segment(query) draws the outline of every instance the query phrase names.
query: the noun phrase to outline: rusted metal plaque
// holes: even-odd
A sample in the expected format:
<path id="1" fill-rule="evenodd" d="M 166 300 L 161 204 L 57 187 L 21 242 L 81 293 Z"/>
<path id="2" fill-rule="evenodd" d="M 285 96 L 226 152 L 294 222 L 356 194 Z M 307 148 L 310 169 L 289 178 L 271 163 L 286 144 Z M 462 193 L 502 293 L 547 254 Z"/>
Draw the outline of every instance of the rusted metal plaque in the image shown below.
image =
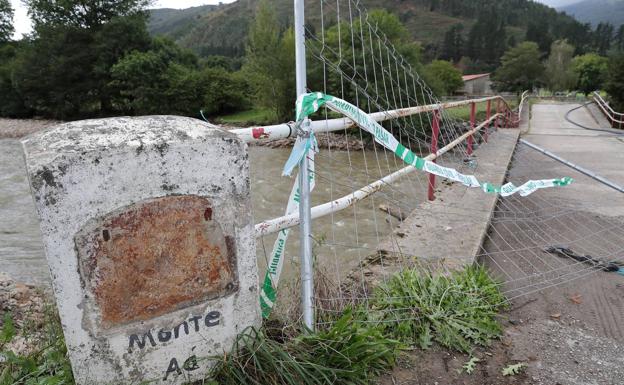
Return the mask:
<path id="1" fill-rule="evenodd" d="M 236 291 L 238 284 L 236 272 L 236 257 L 233 238 L 224 235 L 221 227 L 213 218 L 213 208 L 206 198 L 195 196 L 171 196 L 147 200 L 109 214 L 88 224 L 76 236 L 75 240 L 80 259 L 81 276 L 86 287 L 92 294 L 100 315 L 100 327 L 104 329 L 137 321 L 145 320 L 196 304 L 206 300 L 222 297 Z"/>

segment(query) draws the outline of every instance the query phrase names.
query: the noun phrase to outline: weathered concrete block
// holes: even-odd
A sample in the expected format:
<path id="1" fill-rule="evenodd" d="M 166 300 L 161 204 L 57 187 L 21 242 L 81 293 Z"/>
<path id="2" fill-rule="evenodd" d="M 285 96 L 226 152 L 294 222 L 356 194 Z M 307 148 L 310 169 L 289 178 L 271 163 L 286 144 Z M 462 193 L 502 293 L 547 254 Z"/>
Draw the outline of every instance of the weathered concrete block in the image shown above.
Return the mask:
<path id="1" fill-rule="evenodd" d="M 58 307 L 75 376 L 78 384 L 137 384 L 141 382 L 179 384 L 206 377 L 210 364 L 205 358 L 228 350 L 237 334 L 247 326 L 260 324 L 258 302 L 254 228 L 251 213 L 247 147 L 235 136 L 194 119 L 164 116 L 80 121 L 61 125 L 27 138 L 23 142 L 31 188 L 38 212 Z"/>

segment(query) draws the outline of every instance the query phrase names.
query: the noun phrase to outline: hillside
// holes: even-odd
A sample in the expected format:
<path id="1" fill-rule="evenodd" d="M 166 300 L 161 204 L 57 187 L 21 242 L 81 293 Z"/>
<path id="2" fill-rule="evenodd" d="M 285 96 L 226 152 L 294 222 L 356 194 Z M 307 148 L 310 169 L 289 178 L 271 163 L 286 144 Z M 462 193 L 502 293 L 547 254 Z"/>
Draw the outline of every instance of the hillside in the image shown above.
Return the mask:
<path id="1" fill-rule="evenodd" d="M 571 26 L 580 27 L 579 23 L 572 18 L 544 5 L 528 0 L 448 0 L 444 1 L 432 0 L 363 0 L 366 9 L 384 8 L 396 14 L 407 27 L 414 39 L 428 49 L 435 51 L 443 39 L 446 31 L 453 25 L 460 23 L 464 25 L 463 33 L 467 35 L 471 27 L 485 10 L 498 14 L 506 27 L 507 37 L 512 36 L 517 42 L 524 38 L 529 23 L 538 22 L 548 26 L 553 30 L 553 37 L 558 38 L 557 34 Z M 172 37 L 181 45 L 192 49 L 202 56 L 213 55 L 239 56 L 243 54 L 247 31 L 259 0 L 239 0 L 233 3 L 212 8 L 197 7 L 186 10 L 153 10 L 150 25 L 150 31 L 155 34 L 163 34 Z M 273 0 L 273 4 L 279 19 L 285 27 L 292 21 L 292 0 Z M 307 0 L 306 23 L 316 28 L 320 27 L 319 4 L 318 0 Z"/>
<path id="2" fill-rule="evenodd" d="M 203 6 L 193 7 L 185 9 L 179 9 L 163 8 L 150 10 L 150 21 L 148 27 L 150 33 L 156 35 L 164 34 L 176 39 L 189 33 L 192 28 L 196 25 L 195 22 L 210 12 L 218 8 L 216 5 L 205 5 Z"/>
<path id="3" fill-rule="evenodd" d="M 624 0 L 585 0 L 580 2 L 562 7 L 559 9 L 583 22 L 591 23 L 594 26 L 601 22 L 608 22 L 617 27 L 624 24 Z"/>

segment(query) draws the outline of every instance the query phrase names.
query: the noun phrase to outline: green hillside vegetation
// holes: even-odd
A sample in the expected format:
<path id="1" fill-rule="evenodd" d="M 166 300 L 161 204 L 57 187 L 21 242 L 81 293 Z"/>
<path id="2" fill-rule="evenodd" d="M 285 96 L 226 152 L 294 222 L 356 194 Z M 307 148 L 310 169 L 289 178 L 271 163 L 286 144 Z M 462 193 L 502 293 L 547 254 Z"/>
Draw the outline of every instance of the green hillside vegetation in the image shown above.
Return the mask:
<path id="1" fill-rule="evenodd" d="M 165 34 L 174 38 L 178 38 L 188 34 L 195 24 L 195 21 L 218 8 L 218 6 L 212 5 L 203 5 L 205 6 L 193 7 L 180 10 L 176 9 L 166 8 L 150 10 L 150 21 L 148 27 L 148 31 L 152 34 L 156 35 Z"/>
<path id="2" fill-rule="evenodd" d="M 406 27 L 411 37 L 423 47 L 423 58 L 428 61 L 441 57 L 445 33 L 455 25 L 463 25 L 462 36 L 468 45 L 461 56 L 467 56 L 477 63 L 475 70 L 491 70 L 498 65 L 498 60 L 507 46 L 523 41 L 529 35 L 540 35 L 539 47 L 546 52 L 554 40 L 566 38 L 582 53 L 591 46 L 592 40 L 589 28 L 570 17 L 544 5 L 525 0 L 478 0 L 474 1 L 448 0 L 366 0 L 362 2 L 368 10 L 380 8 L 393 12 Z M 153 33 L 169 36 L 182 46 L 192 50 L 201 56 L 220 55 L 235 57 L 244 55 L 244 48 L 250 24 L 254 17 L 259 0 L 239 0 L 233 3 L 220 6 L 210 12 L 196 12 L 192 18 L 183 18 L 187 10 L 175 12 L 152 9 L 149 30 Z M 489 46 L 498 40 L 493 59 L 485 60 L 479 56 L 485 48 L 471 46 L 470 37 L 475 24 L 484 24 L 482 34 L 496 34 L 489 41 Z M 292 0 L 273 0 L 272 4 L 279 24 L 284 29 L 292 21 Z M 320 14 L 318 1 L 306 1 L 306 22 L 314 31 L 320 28 Z M 188 23 L 167 23 L 166 17 L 182 18 Z M 475 35 L 474 40 L 487 40 Z"/>
<path id="3" fill-rule="evenodd" d="M 168 114 L 215 117 L 235 114 L 243 119 L 282 122 L 292 119 L 294 112 L 294 35 L 291 27 L 290 0 L 240 0 L 233 4 L 179 10 L 153 10 L 146 13 L 147 0 L 102 0 L 84 3 L 66 2 L 55 5 L 46 0 L 27 0 L 27 5 L 34 21 L 34 32 L 18 41 L 10 41 L 12 11 L 7 0 L 0 0 L 0 77 L 0 117 L 46 117 L 64 120 L 123 115 Z M 395 51 L 405 58 L 392 72 L 409 67 L 422 79 L 415 88 L 427 86 L 438 96 L 450 94 L 460 86 L 461 72 L 496 71 L 493 77 L 499 90 L 521 91 L 536 86 L 547 86 L 558 91 L 573 87 L 586 93 L 608 85 L 613 102 L 620 99 L 621 74 L 617 71 L 620 60 L 609 61 L 616 51 L 624 51 L 624 30 L 602 23 L 595 31 L 551 9 L 523 0 L 481 0 L 470 2 L 456 0 L 380 1 L 367 13 L 367 21 L 383 35 L 378 47 L 360 40 L 348 31 L 359 31 L 362 20 L 358 17 L 350 21 L 344 13 L 337 24 L 334 9 L 327 10 L 322 42 L 311 37 L 307 40 L 308 86 L 358 103 L 366 111 L 377 111 L 414 103 L 405 92 L 391 98 L 361 97 L 371 92 L 371 75 L 385 73 L 389 58 Z M 432 31 L 436 20 L 447 29 L 435 35 L 437 42 L 422 43 L 413 37 L 420 19 Z M 318 3 L 309 1 L 307 31 L 318 36 L 319 20 L 314 11 Z M 394 75 L 374 79 L 379 90 L 393 90 Z M 424 90 L 414 89 L 418 105 L 426 102 Z M 391 46 L 386 59 L 378 60 L 383 45 Z M 179 43 L 155 32 L 169 30 Z M 187 48 L 193 38 L 205 45 Z M 521 5 L 508 11 L 512 4 Z"/>

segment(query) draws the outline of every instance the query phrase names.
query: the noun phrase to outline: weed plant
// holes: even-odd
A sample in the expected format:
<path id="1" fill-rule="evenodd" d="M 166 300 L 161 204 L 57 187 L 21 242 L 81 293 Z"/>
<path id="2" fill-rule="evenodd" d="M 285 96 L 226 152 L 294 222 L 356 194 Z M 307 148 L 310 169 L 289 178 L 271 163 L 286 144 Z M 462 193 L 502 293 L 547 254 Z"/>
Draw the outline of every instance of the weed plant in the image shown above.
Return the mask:
<path id="1" fill-rule="evenodd" d="M 490 278 L 484 267 L 472 266 L 460 271 L 452 272 L 449 276 L 434 274 L 429 271 L 407 269 L 398 273 L 385 284 L 377 288 L 371 300 L 371 309 L 368 315 L 369 320 L 376 321 L 384 334 L 407 344 L 419 345 L 423 349 L 428 348 L 435 341 L 444 346 L 464 352 L 469 352 L 473 345 L 489 345 L 491 340 L 500 336 L 501 327 L 496 318 L 498 311 L 505 306 L 505 299 L 499 290 L 499 284 Z"/>
<path id="2" fill-rule="evenodd" d="M 10 313 L 5 313 L 2 331 L 0 335 L 0 385 L 74 385 L 72 370 L 67 355 L 66 347 L 58 315 L 52 306 L 47 306 L 45 312 L 44 327 L 45 329 L 41 339 L 38 343 L 39 349 L 27 355 L 18 355 L 5 348 L 16 336 L 16 331 Z"/>

